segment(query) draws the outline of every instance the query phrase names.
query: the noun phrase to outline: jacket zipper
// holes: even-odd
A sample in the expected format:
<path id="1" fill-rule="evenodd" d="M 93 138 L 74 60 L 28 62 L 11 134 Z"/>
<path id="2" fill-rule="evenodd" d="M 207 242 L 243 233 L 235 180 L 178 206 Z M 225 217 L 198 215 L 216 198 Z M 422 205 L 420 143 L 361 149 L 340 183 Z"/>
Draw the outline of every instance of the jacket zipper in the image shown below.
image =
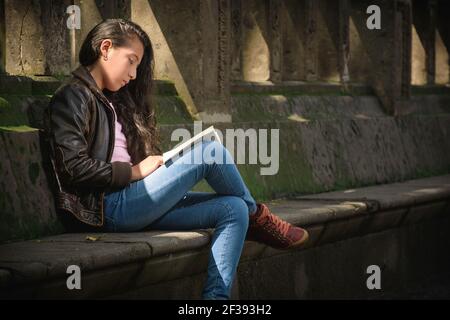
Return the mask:
<path id="1" fill-rule="evenodd" d="M 112 116 L 113 120 L 112 124 L 111 126 L 111 122 L 109 127 L 110 129 L 110 135 L 109 148 L 107 156 L 107 162 L 111 161 L 114 146 L 115 136 L 115 124 L 116 120 L 115 113 L 111 106 L 109 105 L 109 101 L 99 93 L 97 91 L 96 94 L 100 99 L 106 106 L 108 110 L 112 113 Z M 104 209 L 103 207 L 105 192 L 101 192 L 100 195 L 100 202 L 99 200 L 100 207 L 101 219 L 101 223 L 100 227 L 104 226 Z"/>
<path id="2" fill-rule="evenodd" d="M 115 113 L 111 106 L 109 105 L 109 101 L 101 94 L 97 92 L 96 93 L 96 94 L 100 99 L 107 107 L 107 108 L 112 114 L 113 121 L 111 126 L 111 122 L 109 127 L 110 129 L 110 134 L 111 138 L 109 142 L 109 148 L 107 156 L 107 162 L 111 161 L 114 146 L 115 136 L 115 124 L 116 120 Z"/>

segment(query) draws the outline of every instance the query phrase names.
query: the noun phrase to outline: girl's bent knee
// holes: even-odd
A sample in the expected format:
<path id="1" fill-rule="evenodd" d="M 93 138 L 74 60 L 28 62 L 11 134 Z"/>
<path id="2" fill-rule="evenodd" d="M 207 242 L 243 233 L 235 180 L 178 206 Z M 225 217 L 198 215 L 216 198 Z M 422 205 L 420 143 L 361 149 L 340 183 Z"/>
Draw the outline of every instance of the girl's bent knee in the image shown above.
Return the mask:
<path id="1" fill-rule="evenodd" d="M 215 140 L 202 140 L 202 145 L 205 146 L 212 145 L 210 146 L 219 147 L 221 148 L 224 147 L 221 143 Z"/>
<path id="2" fill-rule="evenodd" d="M 249 210 L 247 205 L 243 199 L 239 197 L 234 196 L 231 196 L 227 197 L 227 203 L 230 207 L 231 208 L 230 212 L 232 220 L 239 223 L 240 225 L 247 226 L 249 222 Z"/>
<path id="3" fill-rule="evenodd" d="M 202 158 L 205 164 L 213 165 L 214 164 L 234 164 L 233 158 L 226 147 L 221 143 L 215 140 L 211 141 L 203 141 L 202 146 L 202 150 L 203 154 Z"/>

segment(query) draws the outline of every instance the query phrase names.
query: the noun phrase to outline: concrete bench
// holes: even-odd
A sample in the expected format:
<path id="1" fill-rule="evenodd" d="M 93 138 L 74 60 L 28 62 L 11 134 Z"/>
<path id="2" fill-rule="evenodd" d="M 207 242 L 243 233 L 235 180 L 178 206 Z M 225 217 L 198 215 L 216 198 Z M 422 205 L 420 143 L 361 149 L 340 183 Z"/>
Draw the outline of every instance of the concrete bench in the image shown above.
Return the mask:
<path id="1" fill-rule="evenodd" d="M 418 269 L 431 273 L 441 272 L 450 266 L 450 256 L 446 250 L 450 243 L 449 229 L 450 225 L 450 175 L 440 176 L 397 183 L 323 193 L 269 202 L 269 207 L 291 223 L 304 226 L 310 231 L 310 240 L 304 248 L 292 251 L 276 250 L 256 242 L 246 242 L 233 289 L 233 298 L 253 298 L 366 297 L 369 291 L 365 287 L 365 268 L 372 264 L 382 265 L 384 285 L 396 290 L 407 274 L 409 279 L 417 279 Z M 5 298 L 23 297 L 32 298 L 189 298 L 199 298 L 204 280 L 212 230 L 196 230 L 189 232 L 168 232 L 154 231 L 131 233 L 93 233 L 65 234 L 0 245 L 0 297 Z M 67 290 L 67 268 L 70 264 L 81 267 L 82 290 Z"/>

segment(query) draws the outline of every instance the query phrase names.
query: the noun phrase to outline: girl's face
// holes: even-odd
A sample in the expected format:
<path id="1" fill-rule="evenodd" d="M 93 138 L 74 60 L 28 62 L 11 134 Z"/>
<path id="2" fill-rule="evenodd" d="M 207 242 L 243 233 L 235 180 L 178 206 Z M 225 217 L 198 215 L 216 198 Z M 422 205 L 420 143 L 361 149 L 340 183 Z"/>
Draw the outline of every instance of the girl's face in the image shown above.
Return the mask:
<path id="1" fill-rule="evenodd" d="M 108 39 L 103 40 L 101 44 L 101 56 L 99 62 L 102 75 L 103 88 L 105 88 L 111 91 L 117 91 L 128 84 L 128 82 L 136 78 L 137 69 L 143 57 L 144 49 L 142 42 L 136 37 L 134 37 L 129 40 L 127 45 L 123 47 L 112 47 L 112 42 Z M 103 59 L 107 56 L 107 60 Z"/>

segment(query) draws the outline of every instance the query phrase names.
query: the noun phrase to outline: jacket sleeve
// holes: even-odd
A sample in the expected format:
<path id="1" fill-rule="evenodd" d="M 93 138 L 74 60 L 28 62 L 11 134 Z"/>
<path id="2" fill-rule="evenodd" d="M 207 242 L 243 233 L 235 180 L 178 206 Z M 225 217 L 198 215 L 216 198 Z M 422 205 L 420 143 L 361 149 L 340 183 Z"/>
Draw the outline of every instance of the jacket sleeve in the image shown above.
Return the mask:
<path id="1" fill-rule="evenodd" d="M 93 97 L 88 88 L 71 85 L 67 85 L 56 92 L 50 101 L 48 109 L 49 123 L 49 136 L 50 142 L 53 146 L 53 150 L 58 173 L 63 183 L 75 187 L 98 187 L 102 188 L 115 187 L 125 187 L 131 182 L 131 165 L 127 162 L 116 162 L 110 163 L 97 159 L 91 158 L 88 153 L 87 130 L 89 124 L 87 123 L 90 101 Z"/>

